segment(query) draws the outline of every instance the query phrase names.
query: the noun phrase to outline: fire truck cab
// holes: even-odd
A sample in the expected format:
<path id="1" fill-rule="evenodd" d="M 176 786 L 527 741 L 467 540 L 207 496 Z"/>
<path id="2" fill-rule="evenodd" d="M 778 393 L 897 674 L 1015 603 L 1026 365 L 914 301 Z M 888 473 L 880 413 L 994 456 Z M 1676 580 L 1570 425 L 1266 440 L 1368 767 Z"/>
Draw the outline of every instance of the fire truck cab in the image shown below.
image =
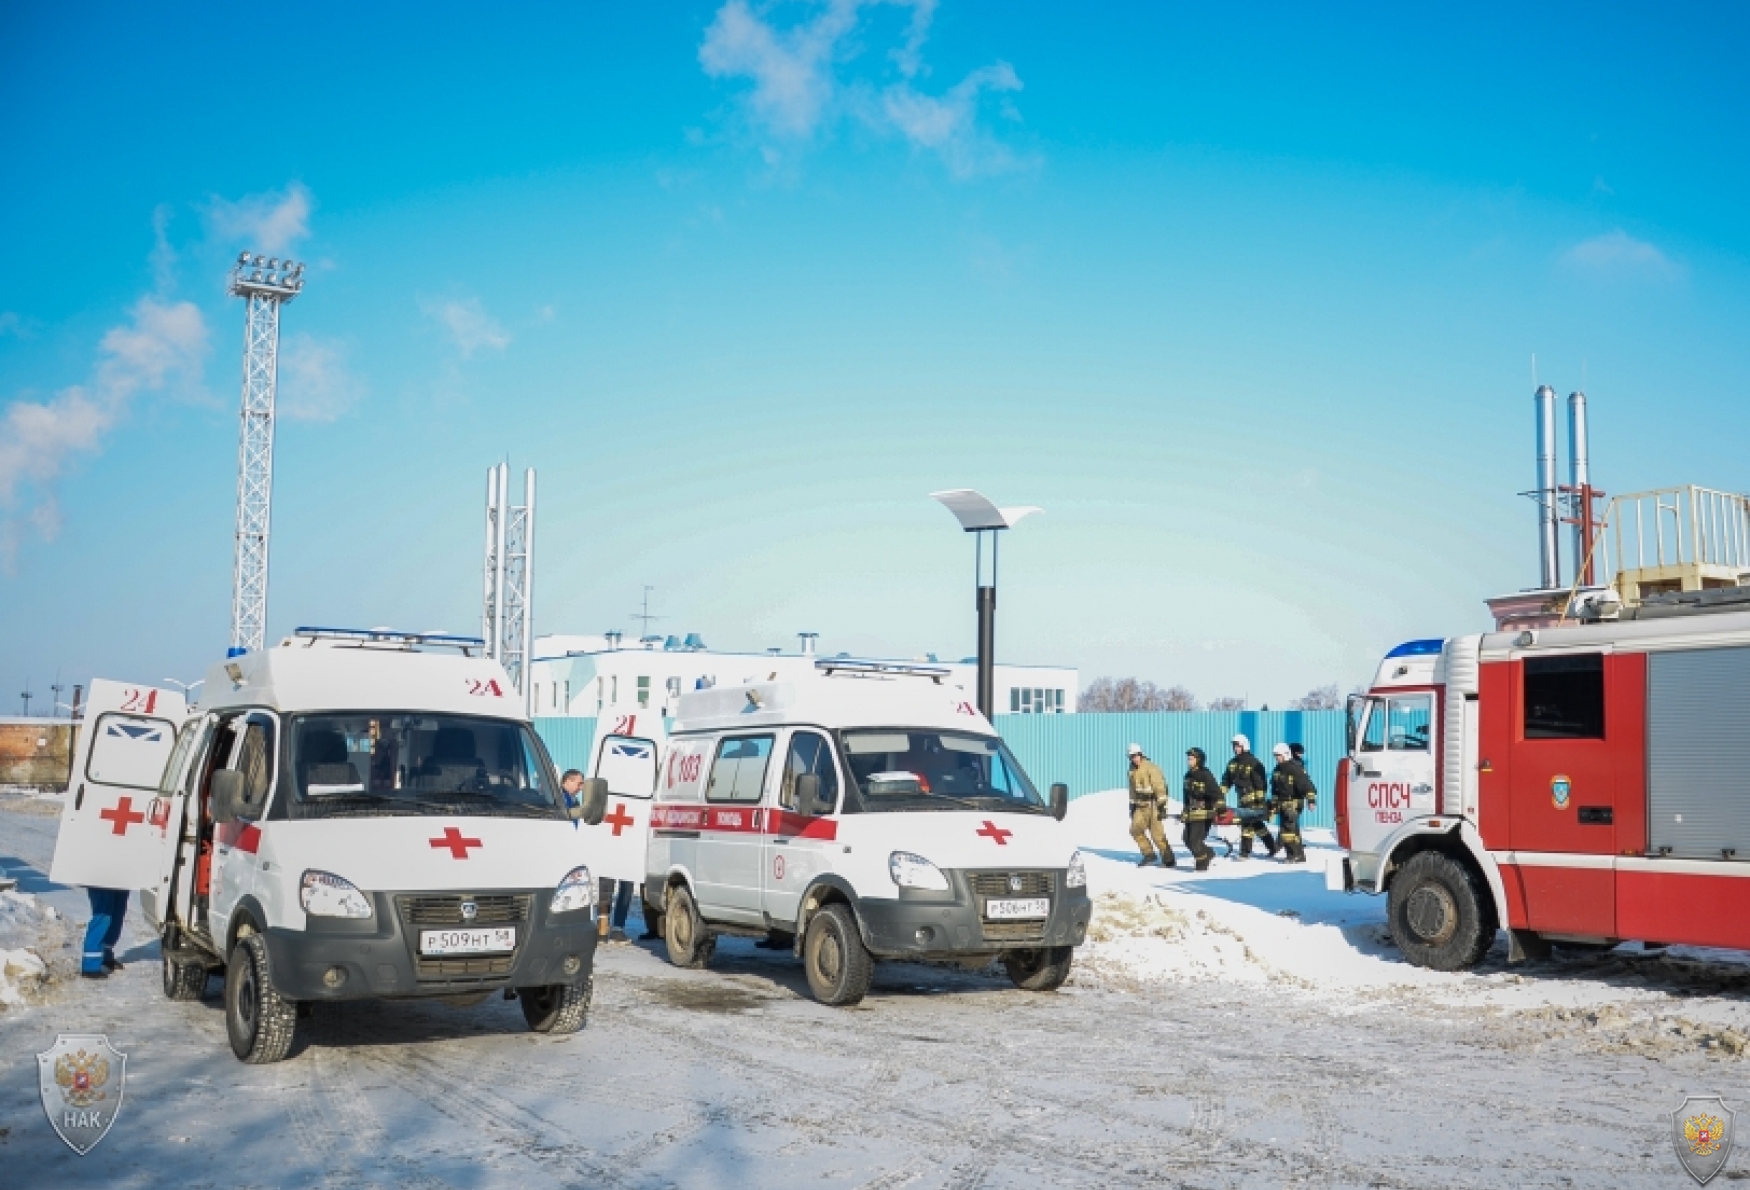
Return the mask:
<path id="1" fill-rule="evenodd" d="M 1750 589 L 1656 599 L 1604 612 L 1621 618 L 1404 644 L 1386 655 L 1368 692 L 1349 701 L 1349 749 L 1336 774 L 1338 839 L 1346 853 L 1330 877 L 1345 888 L 1386 895 L 1392 937 L 1411 962 L 1446 971 L 1472 966 L 1506 928 L 1511 960 L 1545 953 L 1549 942 L 1601 946 L 1624 940 L 1750 949 Z"/>
<path id="2" fill-rule="evenodd" d="M 866 994 L 876 959 L 945 959 L 978 966 L 1000 958 L 1017 987 L 1045 992 L 1063 984 L 1092 916 L 1083 861 L 1062 821 L 1068 790 L 1058 784 L 1043 798 L 966 692 L 946 685 L 947 670 L 836 660 L 819 662 L 815 675 L 685 693 L 662 761 L 644 879 L 647 919 L 661 927 L 671 961 L 686 968 L 707 964 L 719 934 L 753 935 L 794 949 L 817 1000 L 832 1005 L 855 1004 Z"/>

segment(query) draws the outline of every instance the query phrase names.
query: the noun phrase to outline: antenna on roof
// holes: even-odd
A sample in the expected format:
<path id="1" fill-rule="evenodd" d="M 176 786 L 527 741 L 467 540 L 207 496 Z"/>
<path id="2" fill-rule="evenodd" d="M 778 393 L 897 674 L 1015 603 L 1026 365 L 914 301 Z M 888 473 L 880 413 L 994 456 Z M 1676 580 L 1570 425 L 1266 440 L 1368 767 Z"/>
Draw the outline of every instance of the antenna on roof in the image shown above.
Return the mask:
<path id="1" fill-rule="evenodd" d="M 641 634 L 641 639 L 648 639 L 650 635 L 650 623 L 666 617 L 650 614 L 649 607 L 650 594 L 654 587 L 648 584 L 643 584 L 642 611 L 639 613 L 631 613 L 630 618 L 644 622 Z"/>

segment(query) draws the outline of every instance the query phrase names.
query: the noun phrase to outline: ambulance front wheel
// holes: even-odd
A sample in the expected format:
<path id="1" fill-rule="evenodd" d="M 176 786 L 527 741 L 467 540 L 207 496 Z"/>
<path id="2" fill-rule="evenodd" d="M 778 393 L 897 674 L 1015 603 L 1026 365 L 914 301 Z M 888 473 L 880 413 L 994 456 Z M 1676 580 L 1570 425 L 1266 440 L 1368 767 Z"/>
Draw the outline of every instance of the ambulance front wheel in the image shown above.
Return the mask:
<path id="1" fill-rule="evenodd" d="M 1022 990 L 1044 992 L 1057 990 L 1067 980 L 1073 961 L 1073 947 L 1062 946 L 1036 949 L 1006 951 L 1001 960 L 1012 982 Z"/>
<path id="2" fill-rule="evenodd" d="M 1461 862 L 1439 851 L 1423 851 L 1413 856 L 1393 878 L 1388 893 L 1388 919 L 1391 936 L 1407 959 L 1416 965 L 1442 971 L 1455 971 L 1469 968 L 1478 963 L 1494 940 L 1496 929 L 1492 907 L 1479 880 Z"/>
<path id="3" fill-rule="evenodd" d="M 845 904 L 835 903 L 820 909 L 809 921 L 804 935 L 803 956 L 806 976 L 812 993 L 819 1002 L 831 1006 L 852 1006 L 864 998 L 872 982 L 874 960 L 863 943 L 851 910 Z"/>
<path id="4" fill-rule="evenodd" d="M 715 938 L 706 927 L 688 890 L 683 884 L 671 890 L 663 917 L 664 936 L 669 960 L 673 965 L 683 968 L 701 968 L 709 963 L 715 948 Z"/>
<path id="5" fill-rule="evenodd" d="M 592 997 L 593 977 L 580 983 L 555 985 L 519 989 L 517 998 L 530 1029 L 536 1032 L 552 1034 L 570 1034 L 581 1030 L 585 1025 Z"/>
<path id="6" fill-rule="evenodd" d="M 247 1064 L 267 1064 L 277 1062 L 288 1056 L 294 1044 L 298 1013 L 297 1003 L 282 997 L 272 988 L 267 947 L 261 936 L 252 934 L 239 938 L 226 970 L 225 993 L 225 1017 L 229 1041 L 236 1057 Z"/>

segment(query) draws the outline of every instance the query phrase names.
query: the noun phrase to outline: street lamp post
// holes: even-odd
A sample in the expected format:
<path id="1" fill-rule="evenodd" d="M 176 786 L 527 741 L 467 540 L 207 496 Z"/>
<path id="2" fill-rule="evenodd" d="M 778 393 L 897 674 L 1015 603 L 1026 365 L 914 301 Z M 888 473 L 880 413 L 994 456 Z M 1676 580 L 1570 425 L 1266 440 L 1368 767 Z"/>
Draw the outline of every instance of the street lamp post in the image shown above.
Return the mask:
<path id="1" fill-rule="evenodd" d="M 994 717 L 994 626 L 998 561 L 998 533 L 1012 527 L 1025 516 L 1044 511 L 1036 506 L 999 507 L 978 492 L 968 488 L 931 493 L 931 497 L 948 509 L 966 532 L 975 534 L 975 600 L 978 618 L 977 647 L 977 700 L 980 711 L 988 718 Z M 984 546 L 987 533 L 990 539 L 989 583 L 985 583 Z"/>

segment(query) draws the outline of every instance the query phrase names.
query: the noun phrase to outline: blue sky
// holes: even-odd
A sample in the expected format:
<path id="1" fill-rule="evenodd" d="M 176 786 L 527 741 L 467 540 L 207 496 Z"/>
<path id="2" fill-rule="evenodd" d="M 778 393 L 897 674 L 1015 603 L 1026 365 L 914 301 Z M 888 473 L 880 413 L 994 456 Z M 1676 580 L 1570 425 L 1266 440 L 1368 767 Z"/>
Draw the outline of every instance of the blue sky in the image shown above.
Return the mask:
<path id="1" fill-rule="evenodd" d="M 260 9 L 13 4 L 0 11 L 0 155 L 0 614 L 0 710 L 53 679 L 194 677 L 223 650 L 228 632 L 242 309 L 223 292 L 227 265 L 244 247 L 309 261 L 307 289 L 285 312 L 269 628 L 309 623 L 477 630 L 484 469 L 501 457 L 540 470 L 538 631 L 624 630 L 647 582 L 666 631 L 698 631 L 715 647 L 764 648 L 818 630 L 824 649 L 960 656 L 973 648 L 971 547 L 926 493 L 959 485 L 1046 508 L 1005 545 L 998 649 L 1006 660 L 1067 664 L 1279 704 L 1316 684 L 1360 682 L 1390 644 L 1483 626 L 1482 597 L 1533 583 L 1531 354 L 1543 381 L 1592 396 L 1594 480 L 1613 493 L 1684 481 L 1743 490 L 1750 349 L 1746 24 L 1737 6 L 1472 6 L 1445 14 L 1386 7 L 937 4 L 752 4 L 689 5 L 300 6 L 295 21 Z"/>

